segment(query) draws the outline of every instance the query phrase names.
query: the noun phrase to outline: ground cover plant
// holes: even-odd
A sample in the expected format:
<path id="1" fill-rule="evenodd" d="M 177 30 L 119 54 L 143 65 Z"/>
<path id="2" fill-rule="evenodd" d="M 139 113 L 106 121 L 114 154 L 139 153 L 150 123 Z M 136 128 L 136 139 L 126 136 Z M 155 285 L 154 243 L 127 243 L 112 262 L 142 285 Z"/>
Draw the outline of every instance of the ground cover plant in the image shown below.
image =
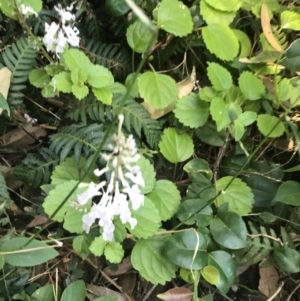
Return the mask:
<path id="1" fill-rule="evenodd" d="M 1 162 L 0 185 L 1 230 L 0 245 L 0 300 L 84 301 L 143 300 L 216 300 L 298 300 L 300 281 L 299 225 L 300 183 L 299 143 L 300 63 L 300 4 L 296 1 L 262 0 L 185 0 L 108 0 L 104 1 L 84 0 L 66 1 L 46 0 L 0 0 L 1 44 L 0 69 L 0 126 Z"/>

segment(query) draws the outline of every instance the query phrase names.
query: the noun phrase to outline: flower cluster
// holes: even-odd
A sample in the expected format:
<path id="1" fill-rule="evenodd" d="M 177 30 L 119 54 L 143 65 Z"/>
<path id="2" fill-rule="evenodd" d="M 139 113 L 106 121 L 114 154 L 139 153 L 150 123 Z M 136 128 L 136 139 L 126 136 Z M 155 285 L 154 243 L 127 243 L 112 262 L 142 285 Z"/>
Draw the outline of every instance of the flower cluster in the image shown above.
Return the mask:
<path id="1" fill-rule="evenodd" d="M 133 230 L 137 223 L 136 219 L 131 216 L 131 212 L 129 206 L 129 200 L 131 201 L 132 209 L 136 210 L 143 205 L 144 200 L 144 196 L 141 192 L 139 186 L 144 186 L 144 181 L 139 167 L 133 164 L 138 161 L 140 156 L 137 152 L 135 141 L 131 134 L 127 139 L 121 131 L 124 115 L 119 115 L 119 123 L 118 134 L 113 137 L 110 147 L 112 152 L 108 155 L 103 156 L 107 163 L 103 170 L 95 169 L 94 174 L 99 177 L 105 173 L 110 172 L 110 179 L 108 182 L 104 181 L 98 184 L 90 183 L 88 189 L 83 193 L 78 196 L 78 203 L 82 205 L 86 204 L 88 200 L 96 196 L 100 196 L 100 202 L 93 204 L 91 210 L 82 217 L 83 229 L 88 233 L 93 223 L 98 219 L 99 226 L 103 227 L 103 238 L 108 241 L 113 240 L 113 233 L 115 228 L 113 222 L 114 217 L 118 216 L 123 224 L 128 222 Z"/>
<path id="2" fill-rule="evenodd" d="M 50 23 L 52 24 L 45 23 L 45 31 L 46 33 L 43 39 L 43 41 L 47 48 L 47 51 L 55 51 L 56 55 L 59 56 L 59 53 L 63 52 L 66 45 L 69 44 L 74 47 L 79 47 L 80 38 L 79 37 L 79 31 L 76 26 L 72 27 L 69 23 L 67 26 L 67 22 L 75 22 L 75 15 L 70 12 L 73 8 L 72 6 L 63 9 L 59 6 L 54 6 L 54 8 L 60 16 L 61 24 L 58 24 L 54 22 Z"/>

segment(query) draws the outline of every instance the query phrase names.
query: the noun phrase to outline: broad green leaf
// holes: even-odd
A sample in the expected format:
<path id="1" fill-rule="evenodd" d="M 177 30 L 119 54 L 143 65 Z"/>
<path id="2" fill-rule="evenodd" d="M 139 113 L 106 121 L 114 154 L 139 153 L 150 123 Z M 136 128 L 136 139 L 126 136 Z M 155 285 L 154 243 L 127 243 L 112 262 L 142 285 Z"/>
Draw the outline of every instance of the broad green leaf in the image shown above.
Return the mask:
<path id="1" fill-rule="evenodd" d="M 205 280 L 211 284 L 216 285 L 219 283 L 220 279 L 220 273 L 218 269 L 213 266 L 208 265 L 201 270 L 201 274 Z"/>
<path id="2" fill-rule="evenodd" d="M 105 87 L 101 88 L 92 88 L 92 90 L 96 98 L 104 104 L 107 105 L 111 105 L 112 101 L 113 94 L 110 87 Z"/>
<path id="3" fill-rule="evenodd" d="M 5 259 L 4 255 L 0 255 L 0 269 L 1 271 L 5 263 Z"/>
<path id="4" fill-rule="evenodd" d="M 197 177 L 199 177 L 199 174 L 203 174 L 208 180 L 212 180 L 212 172 L 207 161 L 203 159 L 199 158 L 195 158 L 197 159 L 193 159 L 186 164 L 183 168 L 183 170 L 187 172 L 189 174 L 189 178 L 193 181 L 197 181 Z"/>
<path id="5" fill-rule="evenodd" d="M 146 52 L 149 42 L 151 39 L 153 34 L 151 30 L 148 25 L 147 25 L 143 22 L 139 20 L 137 20 L 127 28 L 126 36 L 128 44 L 134 51 L 138 53 L 142 53 Z M 158 41 L 154 41 L 155 44 Z"/>
<path id="6" fill-rule="evenodd" d="M 245 132 L 245 129 L 243 124 L 237 119 L 232 123 L 228 127 L 231 134 L 234 138 L 236 141 L 240 141 L 242 138 Z"/>
<path id="7" fill-rule="evenodd" d="M 7 101 L 1 92 L 0 93 L 0 116 L 2 112 L 2 110 L 6 110 L 9 116 L 10 116 L 10 109 Z"/>
<path id="8" fill-rule="evenodd" d="M 85 260 L 89 254 L 90 253 L 89 248 L 92 242 L 91 238 L 86 234 L 84 234 L 75 237 L 72 244 L 74 251 L 80 254 L 83 260 Z"/>
<path id="9" fill-rule="evenodd" d="M 208 259 L 206 248 L 206 241 L 205 237 L 202 233 L 190 230 L 187 231 L 176 233 L 171 236 L 163 249 L 163 255 L 171 261 L 180 267 L 187 268 L 185 269 L 199 270 L 207 265 L 207 257 Z"/>
<path id="10" fill-rule="evenodd" d="M 208 65 L 207 70 L 207 74 L 211 83 L 212 83 L 214 89 L 218 91 L 225 91 L 229 89 L 232 85 L 233 84 L 231 75 L 227 69 L 216 63 L 213 63 L 209 62 Z"/>
<path id="11" fill-rule="evenodd" d="M 158 180 L 150 194 L 146 196 L 154 203 L 158 210 L 162 221 L 165 221 L 169 219 L 176 213 L 178 208 L 180 204 L 180 198 L 181 200 L 180 194 L 176 186 L 171 181 L 165 180 Z"/>
<path id="12" fill-rule="evenodd" d="M 51 284 L 49 285 L 45 285 L 37 289 L 31 296 L 32 300 L 37 301 L 55 301 L 55 297 L 54 295 L 55 289 L 53 285 Z M 60 289 L 59 290 L 60 292 Z"/>
<path id="13" fill-rule="evenodd" d="M 70 73 L 66 72 L 62 72 L 54 76 L 55 82 L 56 87 L 59 92 L 70 93 L 72 92 L 72 88 L 73 82 L 72 84 Z"/>
<path id="14" fill-rule="evenodd" d="M 242 114 L 242 110 L 240 106 L 240 105 L 237 104 L 233 102 L 232 102 L 227 105 L 228 115 L 231 122 L 235 121 L 238 117 L 238 116 Z"/>
<path id="15" fill-rule="evenodd" d="M 156 172 L 155 172 L 153 164 L 149 163 L 151 162 L 143 156 L 141 156 L 139 160 L 136 163 L 140 168 L 141 173 L 145 183 L 145 185 L 144 187 L 140 187 L 140 191 L 144 194 L 151 192 L 154 187 L 156 179 Z"/>
<path id="16" fill-rule="evenodd" d="M 161 220 L 160 215 L 158 210 L 151 200 L 145 196 L 144 203 L 137 211 L 131 210 L 133 219 L 135 217 L 137 221 L 137 225 L 132 230 L 130 225 L 126 223 L 126 226 L 131 233 L 139 238 L 147 238 L 151 236 L 158 230 L 161 225 Z"/>
<path id="17" fill-rule="evenodd" d="M 259 130 L 264 136 L 268 136 L 270 138 L 275 138 L 279 137 L 284 134 L 285 128 L 283 122 L 277 117 L 276 116 L 272 116 L 268 114 L 262 114 L 258 116 L 257 121 L 257 125 Z"/>
<path id="18" fill-rule="evenodd" d="M 42 88 L 41 93 L 44 98 L 50 98 L 55 97 L 55 89 L 54 87 L 51 83 L 46 85 Z"/>
<path id="19" fill-rule="evenodd" d="M 198 128 L 195 132 L 198 138 L 202 141 L 210 145 L 216 146 L 220 147 L 224 145 L 226 138 L 226 134 L 225 130 L 217 131 L 216 123 L 209 121 L 202 127 Z"/>
<path id="20" fill-rule="evenodd" d="M 242 31 L 237 29 L 233 29 L 233 31 L 239 41 L 240 47 L 239 57 L 241 58 L 248 57 L 250 54 L 252 49 L 252 45 L 250 40 L 247 34 L 246 34 Z"/>
<path id="21" fill-rule="evenodd" d="M 131 261 L 133 266 L 140 274 L 144 278 L 154 284 L 165 284 L 166 281 L 170 281 L 175 275 L 176 269 L 177 271 L 177 266 L 166 258 L 162 257 L 161 252 L 162 247 L 163 247 L 168 239 L 168 236 L 154 236 L 150 238 L 146 239 L 139 239 L 133 248 L 131 255 Z"/>
<path id="22" fill-rule="evenodd" d="M 84 54 L 84 52 L 78 49 L 77 49 L 72 48 L 65 51 L 64 50 L 63 58 L 64 62 L 69 69 L 71 71 L 77 68 L 78 68 L 88 73 L 88 71 L 90 68 L 92 64 L 88 57 Z"/>
<path id="23" fill-rule="evenodd" d="M 180 122 L 186 126 L 193 128 L 197 128 L 204 125 L 207 122 L 209 114 L 209 104 L 202 100 L 200 100 L 198 94 L 192 93 L 183 97 L 177 101 L 175 108 L 173 111 Z"/>
<path id="24" fill-rule="evenodd" d="M 89 85 L 90 85 L 94 88 L 102 88 L 110 86 L 113 84 L 114 80 L 112 73 L 106 68 L 100 65 L 91 65 L 87 71 L 88 75 L 87 81 Z"/>
<path id="25" fill-rule="evenodd" d="M 96 256 L 102 256 L 104 254 L 104 250 L 106 246 L 106 241 L 101 237 L 103 236 L 101 236 L 94 238 L 94 239 L 89 247 L 89 250 Z"/>
<path id="26" fill-rule="evenodd" d="M 13 1 L 9 1 L 1 0 L 0 2 L 1 10 L 5 15 L 12 19 L 17 20 L 17 15 L 15 11 L 15 4 L 16 2 L 19 11 L 21 10 L 20 5 L 23 4 L 26 6 L 31 7 L 35 12 L 39 13 L 41 10 L 43 5 L 41 0 L 23 0 L 21 1 L 19 0 L 15 2 Z M 31 15 L 34 13 L 30 13 L 29 11 L 29 15 Z"/>
<path id="27" fill-rule="evenodd" d="M 210 110 L 212 118 L 216 123 L 218 132 L 226 128 L 230 123 L 231 122 L 229 118 L 228 111 L 228 107 L 224 100 L 222 98 L 218 97 L 217 97 L 213 99 L 211 103 Z"/>
<path id="28" fill-rule="evenodd" d="M 281 184 L 278 189 L 274 200 L 275 202 L 279 202 L 295 206 L 299 206 L 300 204 L 300 183 L 299 183 L 295 181 L 286 181 Z"/>
<path id="29" fill-rule="evenodd" d="M 245 248 L 247 245 L 247 229 L 245 223 L 241 217 L 237 213 L 229 211 L 219 212 L 214 220 L 210 224 L 210 230 L 213 237 L 216 242 L 222 246 L 226 248 L 234 250 L 239 249 Z"/>
<path id="30" fill-rule="evenodd" d="M 255 76 L 252 72 L 248 71 L 245 71 L 240 75 L 239 80 L 239 86 L 245 98 L 249 100 L 256 100 L 261 98 L 265 93 L 265 87 L 262 81 L 262 80 Z"/>
<path id="31" fill-rule="evenodd" d="M 300 14 L 296 12 L 290 11 L 285 11 L 280 14 L 281 23 L 281 27 L 284 29 L 290 29 L 298 31 L 300 30 Z"/>
<path id="32" fill-rule="evenodd" d="M 253 205 L 254 200 L 254 196 L 247 184 L 238 178 L 235 178 L 228 188 L 224 191 L 228 184 L 232 179 L 231 175 L 220 179 L 216 183 L 216 187 L 217 191 L 221 193 L 217 200 L 219 206 L 225 203 L 229 203 L 229 210 L 235 212 L 240 215 L 243 215 L 251 212 Z"/>
<path id="33" fill-rule="evenodd" d="M 178 93 L 178 89 L 175 80 L 168 75 L 160 74 L 153 72 L 145 72 L 139 77 L 138 82 L 140 94 L 144 101 L 156 109 L 163 109 L 175 101 Z"/>
<path id="34" fill-rule="evenodd" d="M 182 162 L 186 160 L 191 157 L 194 151 L 194 147 L 192 138 L 186 133 L 179 135 L 174 128 L 168 128 L 164 130 L 160 143 L 159 141 L 159 148 L 161 152 L 166 159 L 172 163 Z"/>
<path id="35" fill-rule="evenodd" d="M 71 79 L 74 84 L 78 84 L 79 86 L 83 85 L 86 81 L 88 77 L 88 73 L 87 72 L 83 70 L 78 67 L 72 69 L 71 74 Z"/>
<path id="36" fill-rule="evenodd" d="M 30 267 L 38 265 L 46 262 L 54 258 L 59 255 L 57 251 L 52 247 L 48 245 L 42 241 L 35 240 L 31 241 L 28 245 L 22 248 L 25 244 L 29 242 L 29 238 L 23 237 L 14 237 L 8 241 L 4 242 L 1 248 L 1 252 L 10 252 L 10 254 L 5 254 L 6 263 L 7 263 L 13 266 L 22 267 Z M 19 251 L 15 253 L 11 253 L 11 251 Z M 25 252 L 18 252 L 22 249 Z M 29 249 L 31 251 L 25 251 Z"/>
<path id="37" fill-rule="evenodd" d="M 217 251 L 214 251 L 208 254 L 208 264 L 218 269 L 220 276 L 220 280 L 216 285 L 219 290 L 224 294 L 226 294 L 230 288 L 234 283 L 236 278 L 236 263 L 232 256 L 226 252 L 221 250 Z"/>
<path id="38" fill-rule="evenodd" d="M 293 88 L 288 78 L 282 78 L 276 85 L 276 94 L 277 98 L 281 103 L 285 101 L 287 101 L 291 99 L 291 95 Z M 294 103 L 292 100 L 291 103 Z"/>
<path id="39" fill-rule="evenodd" d="M 212 6 L 208 4 L 206 0 L 202 0 L 201 2 L 200 0 L 200 13 L 205 21 L 208 25 L 216 23 L 220 23 L 223 24 L 228 25 L 234 20 L 236 13 L 237 12 L 231 11 L 229 12 L 216 9 Z"/>
<path id="40" fill-rule="evenodd" d="M 125 85 L 128 90 L 130 86 L 131 88 L 130 95 L 134 98 L 138 97 L 139 95 L 139 93 L 138 80 L 141 75 L 142 74 L 138 74 L 137 77 L 136 81 L 133 82 L 134 76 L 135 78 L 135 73 L 132 73 L 128 75 L 125 81 Z"/>
<path id="41" fill-rule="evenodd" d="M 214 23 L 202 28 L 202 34 L 204 42 L 209 51 L 214 54 L 219 58 L 223 60 L 230 61 L 237 57 L 239 50 L 239 42 L 231 28 L 227 25 L 218 23 Z"/>
<path id="42" fill-rule="evenodd" d="M 32 85 L 38 88 L 42 88 L 47 84 L 50 82 L 50 78 L 48 74 L 47 76 L 47 73 L 39 69 L 34 69 L 30 72 L 29 76 L 29 80 Z"/>
<path id="43" fill-rule="evenodd" d="M 230 12 L 239 10 L 243 2 L 242 0 L 227 0 L 226 2 L 222 0 L 204 0 L 206 1 L 208 5 L 210 5 L 216 9 L 223 11 L 227 11 Z"/>
<path id="44" fill-rule="evenodd" d="M 110 263 L 114 263 L 116 264 L 121 262 L 124 256 L 124 250 L 121 244 L 117 242 L 111 242 L 107 244 L 104 251 L 104 254 L 106 258 Z"/>
<path id="45" fill-rule="evenodd" d="M 72 233 L 81 233 L 83 232 L 82 223 L 82 218 L 85 213 L 83 209 L 81 208 L 77 208 L 74 206 L 70 205 L 70 207 L 68 208 L 66 213 L 64 217 L 64 223 L 63 225 L 65 229 Z"/>
<path id="46" fill-rule="evenodd" d="M 193 29 L 193 22 L 190 11 L 187 6 L 180 1 L 174 0 L 163 0 L 160 4 L 158 8 L 157 15 L 157 26 L 172 34 L 176 36 L 182 37 L 187 35 L 191 33 Z"/>
<path id="47" fill-rule="evenodd" d="M 257 116 L 258 115 L 254 112 L 250 111 L 246 111 L 241 114 L 240 113 L 237 119 L 245 126 L 247 126 L 251 124 L 256 120 Z"/>
<path id="48" fill-rule="evenodd" d="M 77 280 L 68 285 L 66 289 L 64 291 L 61 297 L 60 301 L 84 301 L 86 296 L 86 289 L 85 284 L 83 280 Z"/>
<path id="49" fill-rule="evenodd" d="M 223 92 L 221 93 L 216 91 L 213 87 L 206 86 L 201 89 L 200 88 L 199 95 L 200 99 L 206 101 L 206 102 L 210 102 L 216 97 L 222 97 L 222 94 L 226 94 Z"/>
<path id="50" fill-rule="evenodd" d="M 127 13 L 130 9 L 126 2 L 127 1 L 117 0 L 106 0 L 105 2 L 105 6 L 106 10 L 111 16 L 116 17 L 121 16 Z"/>
<path id="51" fill-rule="evenodd" d="M 282 64 L 288 69 L 295 72 L 300 70 L 300 38 L 299 38 L 295 40 L 294 40 L 286 51 L 285 54 L 286 58 L 282 61 Z"/>
<path id="52" fill-rule="evenodd" d="M 82 100 L 84 98 L 88 95 L 89 91 L 88 87 L 86 85 L 80 86 L 76 85 L 72 85 L 72 92 L 74 95 L 78 100 Z"/>
<path id="53" fill-rule="evenodd" d="M 113 221 L 115 228 L 113 235 L 114 233 L 114 240 L 117 242 L 122 243 L 126 237 L 127 231 L 125 225 L 121 222 L 120 218 L 114 218 L 114 223 Z"/>
<path id="54" fill-rule="evenodd" d="M 296 273 L 300 272 L 300 254 L 297 250 L 289 248 L 290 247 L 275 247 L 274 250 L 274 258 L 276 263 L 279 267 L 280 269 L 289 274 Z"/>
<path id="55" fill-rule="evenodd" d="M 287 173 L 292 172 L 296 172 L 300 171 L 300 165 L 297 165 L 295 166 L 284 170 L 284 172 L 289 172 Z"/>

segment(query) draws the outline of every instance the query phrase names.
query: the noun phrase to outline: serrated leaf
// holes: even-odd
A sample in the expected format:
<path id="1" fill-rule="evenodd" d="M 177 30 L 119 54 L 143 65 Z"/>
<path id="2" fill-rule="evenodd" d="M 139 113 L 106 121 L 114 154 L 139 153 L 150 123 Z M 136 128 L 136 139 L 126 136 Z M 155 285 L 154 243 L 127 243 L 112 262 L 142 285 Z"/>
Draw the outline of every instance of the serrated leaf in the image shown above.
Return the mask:
<path id="1" fill-rule="evenodd" d="M 218 97 L 217 97 L 212 100 L 210 108 L 210 111 L 212 118 L 216 123 L 218 132 L 225 128 L 229 125 L 231 121 L 228 114 L 228 106 L 222 98 Z"/>
<path id="2" fill-rule="evenodd" d="M 300 14 L 296 12 L 290 11 L 283 11 L 280 16 L 281 23 L 281 27 L 285 29 L 290 29 L 298 31 L 300 30 Z"/>
<path id="3" fill-rule="evenodd" d="M 102 88 L 92 88 L 92 90 L 96 98 L 104 104 L 107 105 L 111 105 L 113 96 L 113 94 L 110 87 L 106 87 Z"/>
<path id="4" fill-rule="evenodd" d="M 261 79 L 257 78 L 252 72 L 248 71 L 245 71 L 240 75 L 239 80 L 239 86 L 245 98 L 249 100 L 256 100 L 261 98 L 265 93 L 265 87 Z"/>
<path id="5" fill-rule="evenodd" d="M 257 120 L 257 124 L 259 131 L 265 136 L 269 135 L 267 136 L 270 138 L 274 138 L 279 137 L 284 133 L 285 129 L 283 122 L 277 117 L 276 116 L 272 116 L 268 114 L 262 114 L 258 116 Z M 270 133 L 271 129 L 273 131 Z"/>
<path id="6" fill-rule="evenodd" d="M 218 269 L 213 266 L 208 265 L 201 270 L 201 274 L 205 280 L 209 283 L 214 284 L 212 285 L 217 285 L 219 283 L 220 279 L 220 273 Z"/>
<path id="7" fill-rule="evenodd" d="M 228 188 L 224 191 L 228 184 L 234 177 L 228 176 L 220 179 L 216 182 L 216 187 L 217 191 L 221 193 L 217 200 L 219 206 L 225 203 L 229 203 L 229 210 L 238 214 L 243 215 L 251 212 L 253 206 L 254 200 L 254 196 L 247 184 L 238 178 L 235 178 Z"/>
<path id="8" fill-rule="evenodd" d="M 86 292 L 86 288 L 85 284 L 83 280 L 77 280 L 68 285 L 64 291 L 61 297 L 60 301 L 75 301 L 73 300 L 79 301 L 83 301 L 85 300 Z"/>
<path id="9" fill-rule="evenodd" d="M 223 11 L 229 11 L 227 12 L 237 11 L 241 6 L 243 1 L 239 0 L 229 0 L 225 2 L 222 0 L 204 0 L 206 1 L 208 5 L 210 5 L 216 9 Z"/>
<path id="10" fill-rule="evenodd" d="M 207 122 L 209 114 L 209 104 L 204 101 L 200 100 L 198 95 L 192 92 L 191 94 L 183 97 L 177 101 L 174 111 L 176 118 L 183 124 L 192 128 L 196 128 L 203 125 Z"/>
<path id="11" fill-rule="evenodd" d="M 150 194 L 146 195 L 154 204 L 157 208 L 159 212 L 161 219 L 161 220 L 165 221 L 171 218 L 176 212 L 180 204 L 180 198 L 181 200 L 180 194 L 176 186 L 171 182 L 167 180 L 160 180 L 156 182 L 154 187 Z"/>
<path id="12" fill-rule="evenodd" d="M 147 25 L 143 22 L 139 20 L 137 20 L 127 28 L 126 37 L 129 45 L 135 52 L 140 53 L 144 53 L 147 49 L 149 42 L 151 39 L 153 34 L 151 30 L 148 25 Z M 154 43 L 158 42 L 157 41 L 156 39 L 153 43 Z"/>
<path id="13" fill-rule="evenodd" d="M 35 69 L 31 71 L 29 75 L 29 80 L 32 85 L 38 88 L 42 88 L 47 84 L 50 82 L 50 78 L 47 74 L 47 73 L 39 69 Z"/>
<path id="14" fill-rule="evenodd" d="M 70 93 L 72 92 L 72 88 L 73 82 L 72 84 L 70 73 L 66 72 L 62 72 L 54 76 L 55 82 L 56 87 L 58 91 L 66 93 Z"/>
<path id="15" fill-rule="evenodd" d="M 240 141 L 243 136 L 245 132 L 245 129 L 243 124 L 237 119 L 232 123 L 229 126 L 229 128 L 230 132 L 236 141 Z"/>
<path id="16" fill-rule="evenodd" d="M 202 0 L 201 2 L 200 0 L 200 13 L 205 21 L 208 25 L 216 23 L 220 23 L 223 24 L 228 25 L 234 20 L 236 13 L 237 12 L 232 11 L 226 12 L 228 11 L 223 11 L 216 9 L 212 6 L 207 3 L 206 0 Z"/>
<path id="17" fill-rule="evenodd" d="M 202 34 L 204 42 L 209 51 L 214 54 L 219 58 L 223 60 L 230 61 L 237 57 L 239 50 L 239 44 L 238 40 L 232 30 L 228 26 L 224 24 L 214 23 L 202 28 Z"/>
<path id="18" fill-rule="evenodd" d="M 91 244 L 89 248 L 90 251 L 96 256 L 102 256 L 104 254 L 104 250 L 106 246 L 106 241 L 101 237 L 103 236 L 95 237 Z"/>
<path id="19" fill-rule="evenodd" d="M 168 75 L 160 74 L 153 72 L 145 72 L 139 77 L 138 82 L 140 94 L 144 101 L 156 109 L 162 109 L 166 107 L 176 100 L 178 92 L 177 86 L 175 80 Z"/>
<path id="20" fill-rule="evenodd" d="M 168 128 L 164 130 L 161 140 L 159 144 L 159 148 L 161 152 L 166 159 L 172 163 L 182 162 L 186 160 L 191 157 L 194 151 L 194 147 L 192 138 L 186 133 L 179 135 L 174 128 Z"/>
<path id="21" fill-rule="evenodd" d="M 157 15 L 157 26 L 172 34 L 176 36 L 182 37 L 187 35 L 191 33 L 193 29 L 193 21 L 189 10 L 187 6 L 180 1 L 174 0 L 163 0 L 158 8 Z"/>
<path id="22" fill-rule="evenodd" d="M 86 72 L 82 70 L 77 67 L 71 71 L 71 79 L 74 84 L 83 85 L 86 81 L 88 76 L 87 72 Z"/>
<path id="23" fill-rule="evenodd" d="M 225 91 L 229 89 L 232 85 L 233 84 L 231 75 L 227 69 L 216 63 L 210 63 L 209 61 L 207 69 L 207 74 L 212 84 L 214 89 L 218 91 Z"/>
<path id="24" fill-rule="evenodd" d="M 281 269 L 288 274 L 297 273 L 300 271 L 300 254 L 297 250 L 289 248 L 290 247 L 275 247 L 274 250 L 274 258 L 276 263 L 279 267 Z"/>
<path id="25" fill-rule="evenodd" d="M 210 145 L 216 146 L 220 147 L 223 146 L 226 139 L 226 134 L 225 130 L 219 131 L 217 131 L 217 128 L 214 122 L 209 121 L 202 127 L 198 128 L 195 132 L 198 138 L 202 141 Z"/>
<path id="26" fill-rule="evenodd" d="M 144 194 L 146 194 L 152 191 L 154 187 L 156 179 L 156 172 L 155 172 L 153 164 L 149 163 L 151 162 L 143 156 L 141 156 L 139 160 L 135 163 L 140 167 L 140 170 L 142 174 L 142 176 L 145 182 L 145 186 L 144 187 L 140 187 L 140 191 Z"/>
<path id="27" fill-rule="evenodd" d="M 89 253 L 89 248 L 92 242 L 91 238 L 88 235 L 84 234 L 85 235 L 80 235 L 75 237 L 72 244 L 74 251 L 80 254 L 81 255 L 83 260 L 86 259 Z"/>
<path id="28" fill-rule="evenodd" d="M 69 69 L 71 71 L 77 68 L 78 68 L 88 73 L 88 71 L 92 64 L 88 57 L 81 51 L 77 49 L 72 48 L 64 51 L 63 58 L 64 62 Z"/>
<path id="29" fill-rule="evenodd" d="M 102 88 L 113 85 L 114 79 L 112 73 L 106 68 L 100 65 L 91 65 L 88 70 L 87 72 L 88 76 L 87 81 L 92 87 L 97 88 Z"/>
<path id="30" fill-rule="evenodd" d="M 82 100 L 84 98 L 88 95 L 89 91 L 88 87 L 85 85 L 82 86 L 74 85 L 72 87 L 72 92 L 74 95 L 78 100 Z"/>
<path id="31" fill-rule="evenodd" d="M 138 237 L 139 238 L 147 238 L 153 235 L 159 228 L 161 224 L 161 220 L 160 217 L 159 212 L 156 207 L 153 203 L 149 198 L 145 197 L 144 200 L 144 205 L 139 208 L 137 211 L 131 210 L 132 214 L 132 217 L 136 219 L 137 221 L 137 225 L 132 230 L 130 225 L 126 223 L 126 226 L 132 234 Z"/>
<path id="32" fill-rule="evenodd" d="M 284 203 L 289 205 L 298 206 L 300 205 L 300 185 L 298 182 L 294 181 L 286 181 L 281 184 L 278 189 L 276 195 L 274 199 L 274 202 L 279 202 Z"/>
<path id="33" fill-rule="evenodd" d="M 165 284 L 166 281 L 170 281 L 175 275 L 176 269 L 177 271 L 177 266 L 167 259 L 161 256 L 161 250 L 169 236 L 154 236 L 148 239 L 142 239 L 138 240 L 132 250 L 131 259 L 133 267 L 140 273 L 142 277 L 154 284 Z"/>
<path id="34" fill-rule="evenodd" d="M 239 114 L 238 119 L 244 126 L 247 126 L 251 124 L 256 120 L 257 116 L 256 112 L 248 111 L 246 112 L 241 113 L 243 114 Z"/>
<path id="35" fill-rule="evenodd" d="M 116 242 L 109 242 L 105 248 L 104 253 L 104 254 L 106 258 L 109 262 L 114 263 L 116 264 L 121 262 L 124 256 L 124 250 L 121 244 Z"/>

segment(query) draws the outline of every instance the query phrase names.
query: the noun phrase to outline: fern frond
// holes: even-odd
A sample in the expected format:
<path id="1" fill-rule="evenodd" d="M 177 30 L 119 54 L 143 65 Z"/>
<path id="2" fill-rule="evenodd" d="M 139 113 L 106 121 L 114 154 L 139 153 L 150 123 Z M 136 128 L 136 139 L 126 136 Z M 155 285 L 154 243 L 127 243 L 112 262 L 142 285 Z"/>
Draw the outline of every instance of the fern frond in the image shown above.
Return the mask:
<path id="1" fill-rule="evenodd" d="M 67 126 L 63 128 L 57 133 L 50 136 L 51 146 L 50 144 L 50 149 L 60 156 L 60 160 L 62 161 L 69 156 L 74 155 L 76 162 L 79 162 L 81 157 L 84 156 L 87 160 L 87 166 L 92 162 L 93 156 L 101 142 L 104 136 L 104 131 L 102 125 L 94 124 L 89 125 L 73 125 Z"/>
<path id="2" fill-rule="evenodd" d="M 12 201 L 10 197 L 8 192 L 7 187 L 3 174 L 0 171 L 0 213 L 4 211 L 9 205 Z"/>
<path id="3" fill-rule="evenodd" d="M 16 166 L 13 170 L 14 175 L 28 185 L 32 185 L 34 187 L 39 187 L 40 185 L 49 183 L 51 173 L 53 169 L 59 162 L 59 157 L 55 153 L 51 151 L 47 148 L 42 148 L 38 154 L 32 154 L 27 156 L 23 161 L 21 165 Z"/>
<path id="4" fill-rule="evenodd" d="M 156 120 L 151 119 L 149 112 L 140 104 L 135 101 L 130 97 L 123 108 L 124 121 L 124 125 L 130 133 L 133 129 L 140 139 L 142 137 L 142 133 L 144 133 L 146 140 L 150 147 L 156 149 L 161 135 L 161 128 L 159 122 Z M 108 119 L 110 121 L 118 114 L 123 96 L 120 94 L 115 94 L 111 105 L 107 106 L 97 100 L 91 95 L 77 105 L 69 114 L 70 118 L 76 121 L 80 119 L 84 122 L 88 121 L 86 115 L 91 119 L 95 121 L 100 121 L 104 122 Z"/>
<path id="5" fill-rule="evenodd" d="M 272 30 L 278 42 L 284 50 L 287 48 L 288 44 L 286 33 L 284 32 L 280 26 L 272 26 Z"/>
<path id="6" fill-rule="evenodd" d="M 11 79 L 11 83 L 9 91 L 7 101 L 12 105 L 16 105 L 22 103 L 23 94 L 20 91 L 26 88 L 25 83 L 32 68 L 35 63 L 37 52 L 33 47 L 29 40 L 23 37 L 21 37 L 12 44 L 10 48 L 6 48 L 2 55 L 3 60 L 6 66 L 12 73 Z"/>

